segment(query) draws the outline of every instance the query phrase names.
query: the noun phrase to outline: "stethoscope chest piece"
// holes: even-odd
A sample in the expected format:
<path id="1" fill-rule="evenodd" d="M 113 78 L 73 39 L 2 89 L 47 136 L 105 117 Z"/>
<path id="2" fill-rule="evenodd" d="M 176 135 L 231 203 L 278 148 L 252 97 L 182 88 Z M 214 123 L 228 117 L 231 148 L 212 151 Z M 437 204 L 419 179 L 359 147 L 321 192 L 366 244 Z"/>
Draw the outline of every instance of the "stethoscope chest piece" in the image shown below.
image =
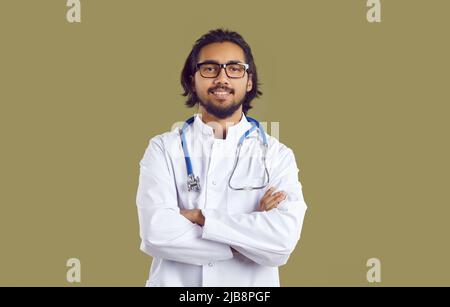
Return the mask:
<path id="1" fill-rule="evenodd" d="M 188 191 L 193 191 L 200 192 L 201 187 L 200 186 L 200 181 L 198 175 L 196 178 L 193 173 L 192 173 L 188 175 L 187 183 L 188 189 Z"/>

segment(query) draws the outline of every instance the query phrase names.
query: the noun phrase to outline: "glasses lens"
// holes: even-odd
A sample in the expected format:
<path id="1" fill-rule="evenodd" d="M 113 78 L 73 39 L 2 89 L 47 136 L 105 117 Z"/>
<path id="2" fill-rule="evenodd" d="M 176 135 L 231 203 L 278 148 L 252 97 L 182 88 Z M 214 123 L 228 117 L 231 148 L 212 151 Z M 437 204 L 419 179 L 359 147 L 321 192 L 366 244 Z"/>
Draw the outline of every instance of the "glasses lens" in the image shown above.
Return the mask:
<path id="1" fill-rule="evenodd" d="M 200 73 L 203 77 L 211 78 L 212 77 L 216 77 L 218 74 L 220 67 L 218 64 L 206 63 L 208 64 L 204 64 L 200 65 L 199 69 Z"/>
<path id="2" fill-rule="evenodd" d="M 234 78 L 241 78 L 244 76 L 245 72 L 245 66 L 240 64 L 228 64 L 226 68 L 227 74 L 229 77 Z"/>

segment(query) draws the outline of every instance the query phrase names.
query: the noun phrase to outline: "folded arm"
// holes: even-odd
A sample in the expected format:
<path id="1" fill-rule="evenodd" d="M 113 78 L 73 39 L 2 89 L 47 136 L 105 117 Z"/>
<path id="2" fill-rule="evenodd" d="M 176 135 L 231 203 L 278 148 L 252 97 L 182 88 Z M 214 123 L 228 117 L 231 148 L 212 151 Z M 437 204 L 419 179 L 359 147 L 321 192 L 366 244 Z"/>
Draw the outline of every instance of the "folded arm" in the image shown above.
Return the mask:
<path id="1" fill-rule="evenodd" d="M 304 217 L 307 207 L 302 194 L 302 187 L 298 179 L 298 170 L 293 152 L 289 149 L 280 157 L 280 161 L 272 171 L 271 187 L 284 191 L 287 197 L 283 202 L 269 211 L 235 214 L 231 214 L 213 209 L 202 209 L 202 214 L 204 218 L 203 238 L 213 241 L 227 244 L 245 256 L 262 265 L 271 266 L 280 266 L 286 263 L 299 240 Z"/>
<path id="2" fill-rule="evenodd" d="M 209 262 L 231 259 L 233 255 L 229 246 L 219 242 L 215 242 L 202 238 L 202 228 L 198 225 L 191 222 L 181 214 L 178 205 L 176 188 L 173 174 L 169 162 L 169 157 L 165 151 L 161 140 L 153 137 L 140 163 L 140 170 L 139 183 L 136 200 L 139 220 L 141 242 L 141 250 L 151 256 L 181 262 L 197 265 L 203 265 Z"/>

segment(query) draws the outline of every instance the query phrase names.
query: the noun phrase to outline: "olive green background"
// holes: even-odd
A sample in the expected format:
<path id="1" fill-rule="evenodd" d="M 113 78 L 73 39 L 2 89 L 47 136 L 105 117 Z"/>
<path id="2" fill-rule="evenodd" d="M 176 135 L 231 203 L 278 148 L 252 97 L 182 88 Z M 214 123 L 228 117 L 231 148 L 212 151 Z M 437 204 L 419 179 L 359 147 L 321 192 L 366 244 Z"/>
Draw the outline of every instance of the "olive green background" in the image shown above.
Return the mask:
<path id="1" fill-rule="evenodd" d="M 445 0 L 382 0 L 382 23 L 368 24 L 366 1 L 309 0 L 305 1 L 206 1 L 81 0 L 81 24 L 66 22 L 66 0 L 0 0 L 0 133 L 1 137 L 0 182 L 0 285 L 51 285 L 74 286 L 66 281 L 67 258 L 80 258 L 82 286 L 143 286 L 148 276 L 151 258 L 139 251 L 139 233 L 135 200 L 139 173 L 138 164 L 151 137 L 169 130 L 173 123 L 184 120 L 197 110 L 185 108 L 179 81 L 181 68 L 195 40 L 210 29 L 224 27 L 240 32 L 252 47 L 262 84 L 263 95 L 249 115 L 266 122 L 280 121 L 280 141 L 293 149 L 298 163 L 304 196 L 308 206 L 301 239 L 288 264 L 280 268 L 282 285 L 373 285 L 366 281 L 366 261 L 373 257 L 381 259 L 382 286 L 401 285 L 450 285 L 449 208 L 448 184 L 449 180 L 449 56 L 450 2 Z"/>

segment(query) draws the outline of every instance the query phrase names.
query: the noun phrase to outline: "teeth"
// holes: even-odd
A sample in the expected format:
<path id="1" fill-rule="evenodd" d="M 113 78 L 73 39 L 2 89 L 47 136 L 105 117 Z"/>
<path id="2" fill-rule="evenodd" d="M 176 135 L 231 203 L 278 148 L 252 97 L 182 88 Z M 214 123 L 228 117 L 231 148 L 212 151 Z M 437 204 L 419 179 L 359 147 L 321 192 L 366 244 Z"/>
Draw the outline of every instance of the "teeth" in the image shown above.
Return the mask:
<path id="1" fill-rule="evenodd" d="M 229 93 L 227 92 L 213 92 L 214 94 L 219 95 L 225 95 Z"/>

